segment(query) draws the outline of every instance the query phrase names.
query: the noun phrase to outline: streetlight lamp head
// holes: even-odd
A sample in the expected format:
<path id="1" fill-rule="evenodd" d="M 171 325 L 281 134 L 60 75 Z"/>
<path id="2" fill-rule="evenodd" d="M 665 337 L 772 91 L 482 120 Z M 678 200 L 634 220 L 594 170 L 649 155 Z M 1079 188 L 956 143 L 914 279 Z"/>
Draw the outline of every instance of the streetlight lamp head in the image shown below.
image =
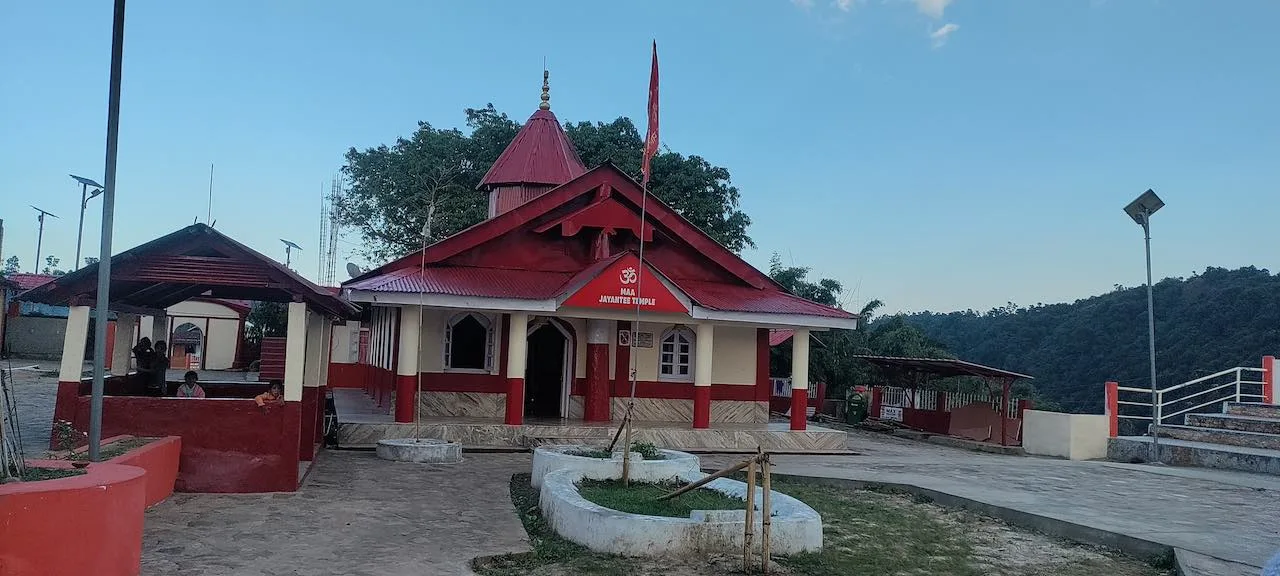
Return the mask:
<path id="1" fill-rule="evenodd" d="M 104 187 L 92 179 L 86 178 L 71 174 L 70 176 L 79 183 L 88 187 L 92 187 L 97 189 L 94 193 L 95 196 L 100 193 Z"/>
<path id="2" fill-rule="evenodd" d="M 1153 190 L 1148 189 L 1124 208 L 1125 213 L 1129 215 L 1137 224 L 1144 225 L 1147 218 L 1164 206 L 1164 203 Z"/>

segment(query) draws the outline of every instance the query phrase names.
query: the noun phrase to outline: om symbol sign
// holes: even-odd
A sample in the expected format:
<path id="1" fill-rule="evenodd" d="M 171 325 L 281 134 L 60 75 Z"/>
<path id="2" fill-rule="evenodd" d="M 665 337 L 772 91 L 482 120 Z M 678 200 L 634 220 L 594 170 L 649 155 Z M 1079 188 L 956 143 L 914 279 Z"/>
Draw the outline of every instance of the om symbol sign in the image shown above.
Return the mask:
<path id="1" fill-rule="evenodd" d="M 625 285 L 636 283 L 638 278 L 637 271 L 634 267 L 627 267 L 620 272 L 620 282 Z"/>

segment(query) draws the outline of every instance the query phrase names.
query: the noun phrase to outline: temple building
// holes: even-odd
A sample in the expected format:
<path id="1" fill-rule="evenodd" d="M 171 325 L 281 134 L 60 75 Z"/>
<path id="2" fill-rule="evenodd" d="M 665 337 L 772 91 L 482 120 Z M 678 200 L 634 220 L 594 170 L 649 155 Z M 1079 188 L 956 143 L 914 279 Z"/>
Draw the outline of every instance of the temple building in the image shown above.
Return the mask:
<path id="1" fill-rule="evenodd" d="M 330 386 L 363 386 L 387 406 L 397 423 L 479 418 L 511 425 L 552 421 L 606 422 L 621 419 L 635 383 L 635 419 L 704 429 L 721 423 L 760 424 L 767 422 L 772 391 L 769 370 L 770 329 L 794 330 L 790 429 L 806 429 L 810 331 L 856 327 L 857 315 L 796 297 L 652 195 L 645 199 L 640 184 L 611 163 L 586 168 L 551 109 L 545 83 L 541 104 L 483 178 L 479 188 L 489 195 L 488 218 L 475 226 L 349 280 L 341 286 L 343 298 L 367 308 L 363 321 L 333 343 Z M 343 371 L 343 364 L 367 363 L 367 369 Z"/>

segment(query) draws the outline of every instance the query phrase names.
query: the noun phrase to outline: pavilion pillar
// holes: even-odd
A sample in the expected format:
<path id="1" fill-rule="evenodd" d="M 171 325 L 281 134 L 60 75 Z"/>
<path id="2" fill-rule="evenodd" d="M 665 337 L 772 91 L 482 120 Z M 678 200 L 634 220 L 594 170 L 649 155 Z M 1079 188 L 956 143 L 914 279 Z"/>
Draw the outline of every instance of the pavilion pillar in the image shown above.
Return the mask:
<path id="1" fill-rule="evenodd" d="M 317 421 L 315 416 L 318 409 L 322 409 L 321 376 L 326 367 L 327 343 L 325 336 L 325 326 L 328 322 L 322 314 L 313 312 L 306 315 L 306 325 L 305 358 L 303 364 L 303 377 L 301 391 L 301 408 L 299 442 L 299 459 L 309 461 L 314 458 L 316 429 Z"/>
<path id="2" fill-rule="evenodd" d="M 586 387 L 584 397 L 584 421 L 610 421 L 609 362 L 609 335 L 612 321 L 588 319 L 587 326 Z"/>
<path id="3" fill-rule="evenodd" d="M 396 423 L 409 423 L 415 420 L 417 405 L 419 401 L 417 397 L 417 386 L 419 370 L 419 343 L 421 331 L 421 309 L 416 306 L 405 306 L 400 309 L 400 324 L 396 366 L 394 413 Z"/>
<path id="4" fill-rule="evenodd" d="M 119 313 L 115 324 L 114 345 L 111 356 L 110 374 L 114 376 L 124 376 L 129 373 L 131 350 L 138 315 Z"/>
<path id="5" fill-rule="evenodd" d="M 155 341 L 167 341 L 169 337 L 169 320 L 166 311 L 161 311 L 152 317 L 150 337 L 154 345 Z"/>
<path id="6" fill-rule="evenodd" d="M 88 422 L 76 423 L 76 414 L 78 406 L 88 331 L 90 310 L 90 306 L 70 306 L 64 337 L 64 344 L 60 366 L 54 415 L 54 419 L 70 422 L 79 430 L 85 431 L 88 427 Z M 51 442 L 51 447 L 55 447 L 56 437 Z"/>
<path id="7" fill-rule="evenodd" d="M 505 423 L 509 425 L 520 425 L 523 421 L 524 397 L 524 378 L 526 366 L 527 350 L 528 314 L 521 312 L 514 312 L 509 315 L 509 328 L 506 335 L 508 340 L 507 345 L 506 379 L 507 385 Z"/>
<path id="8" fill-rule="evenodd" d="M 287 312 L 286 347 L 285 353 L 284 390 L 284 401 L 289 402 L 301 402 L 307 353 L 308 312 L 305 302 L 290 302 Z"/>
<path id="9" fill-rule="evenodd" d="M 796 329 L 792 341 L 792 390 L 790 428 L 795 431 L 802 431 L 807 429 L 807 408 L 809 377 L 809 365 L 810 335 L 808 329 Z"/>
<path id="10" fill-rule="evenodd" d="M 709 428 L 711 407 L 711 389 L 713 370 L 714 329 L 712 324 L 703 323 L 696 326 L 694 365 L 693 428 L 698 429 Z"/>

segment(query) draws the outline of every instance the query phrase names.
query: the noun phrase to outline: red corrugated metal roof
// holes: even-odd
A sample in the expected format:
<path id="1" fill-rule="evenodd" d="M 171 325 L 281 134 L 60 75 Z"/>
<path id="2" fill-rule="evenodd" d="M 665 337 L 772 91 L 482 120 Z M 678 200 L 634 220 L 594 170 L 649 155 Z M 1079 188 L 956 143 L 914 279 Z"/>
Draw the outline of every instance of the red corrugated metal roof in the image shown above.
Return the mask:
<path id="1" fill-rule="evenodd" d="M 465 296 L 544 300 L 557 296 L 562 288 L 574 275 L 570 273 L 467 267 L 428 267 L 424 274 L 420 274 L 417 268 L 403 269 L 348 284 L 346 288 L 379 292 L 424 293 Z"/>
<path id="2" fill-rule="evenodd" d="M 587 172 L 568 136 L 564 131 L 555 115 L 549 110 L 538 110 L 529 119 L 481 180 L 479 188 L 503 185 L 536 184 L 559 186 Z"/>
<path id="3" fill-rule="evenodd" d="M 697 281 L 676 281 L 677 286 L 701 306 L 723 311 L 749 312 L 779 314 L 791 314 L 839 318 L 856 318 L 855 314 L 809 301 L 786 292 L 713 282 Z"/>
<path id="4" fill-rule="evenodd" d="M 788 329 L 777 329 L 773 330 L 770 330 L 769 341 L 769 346 L 772 347 L 778 346 L 790 340 L 794 335 L 794 330 Z"/>
<path id="5" fill-rule="evenodd" d="M 56 276 L 41 274 L 17 273 L 5 277 L 17 285 L 19 291 L 23 291 L 32 289 L 53 280 Z"/>

